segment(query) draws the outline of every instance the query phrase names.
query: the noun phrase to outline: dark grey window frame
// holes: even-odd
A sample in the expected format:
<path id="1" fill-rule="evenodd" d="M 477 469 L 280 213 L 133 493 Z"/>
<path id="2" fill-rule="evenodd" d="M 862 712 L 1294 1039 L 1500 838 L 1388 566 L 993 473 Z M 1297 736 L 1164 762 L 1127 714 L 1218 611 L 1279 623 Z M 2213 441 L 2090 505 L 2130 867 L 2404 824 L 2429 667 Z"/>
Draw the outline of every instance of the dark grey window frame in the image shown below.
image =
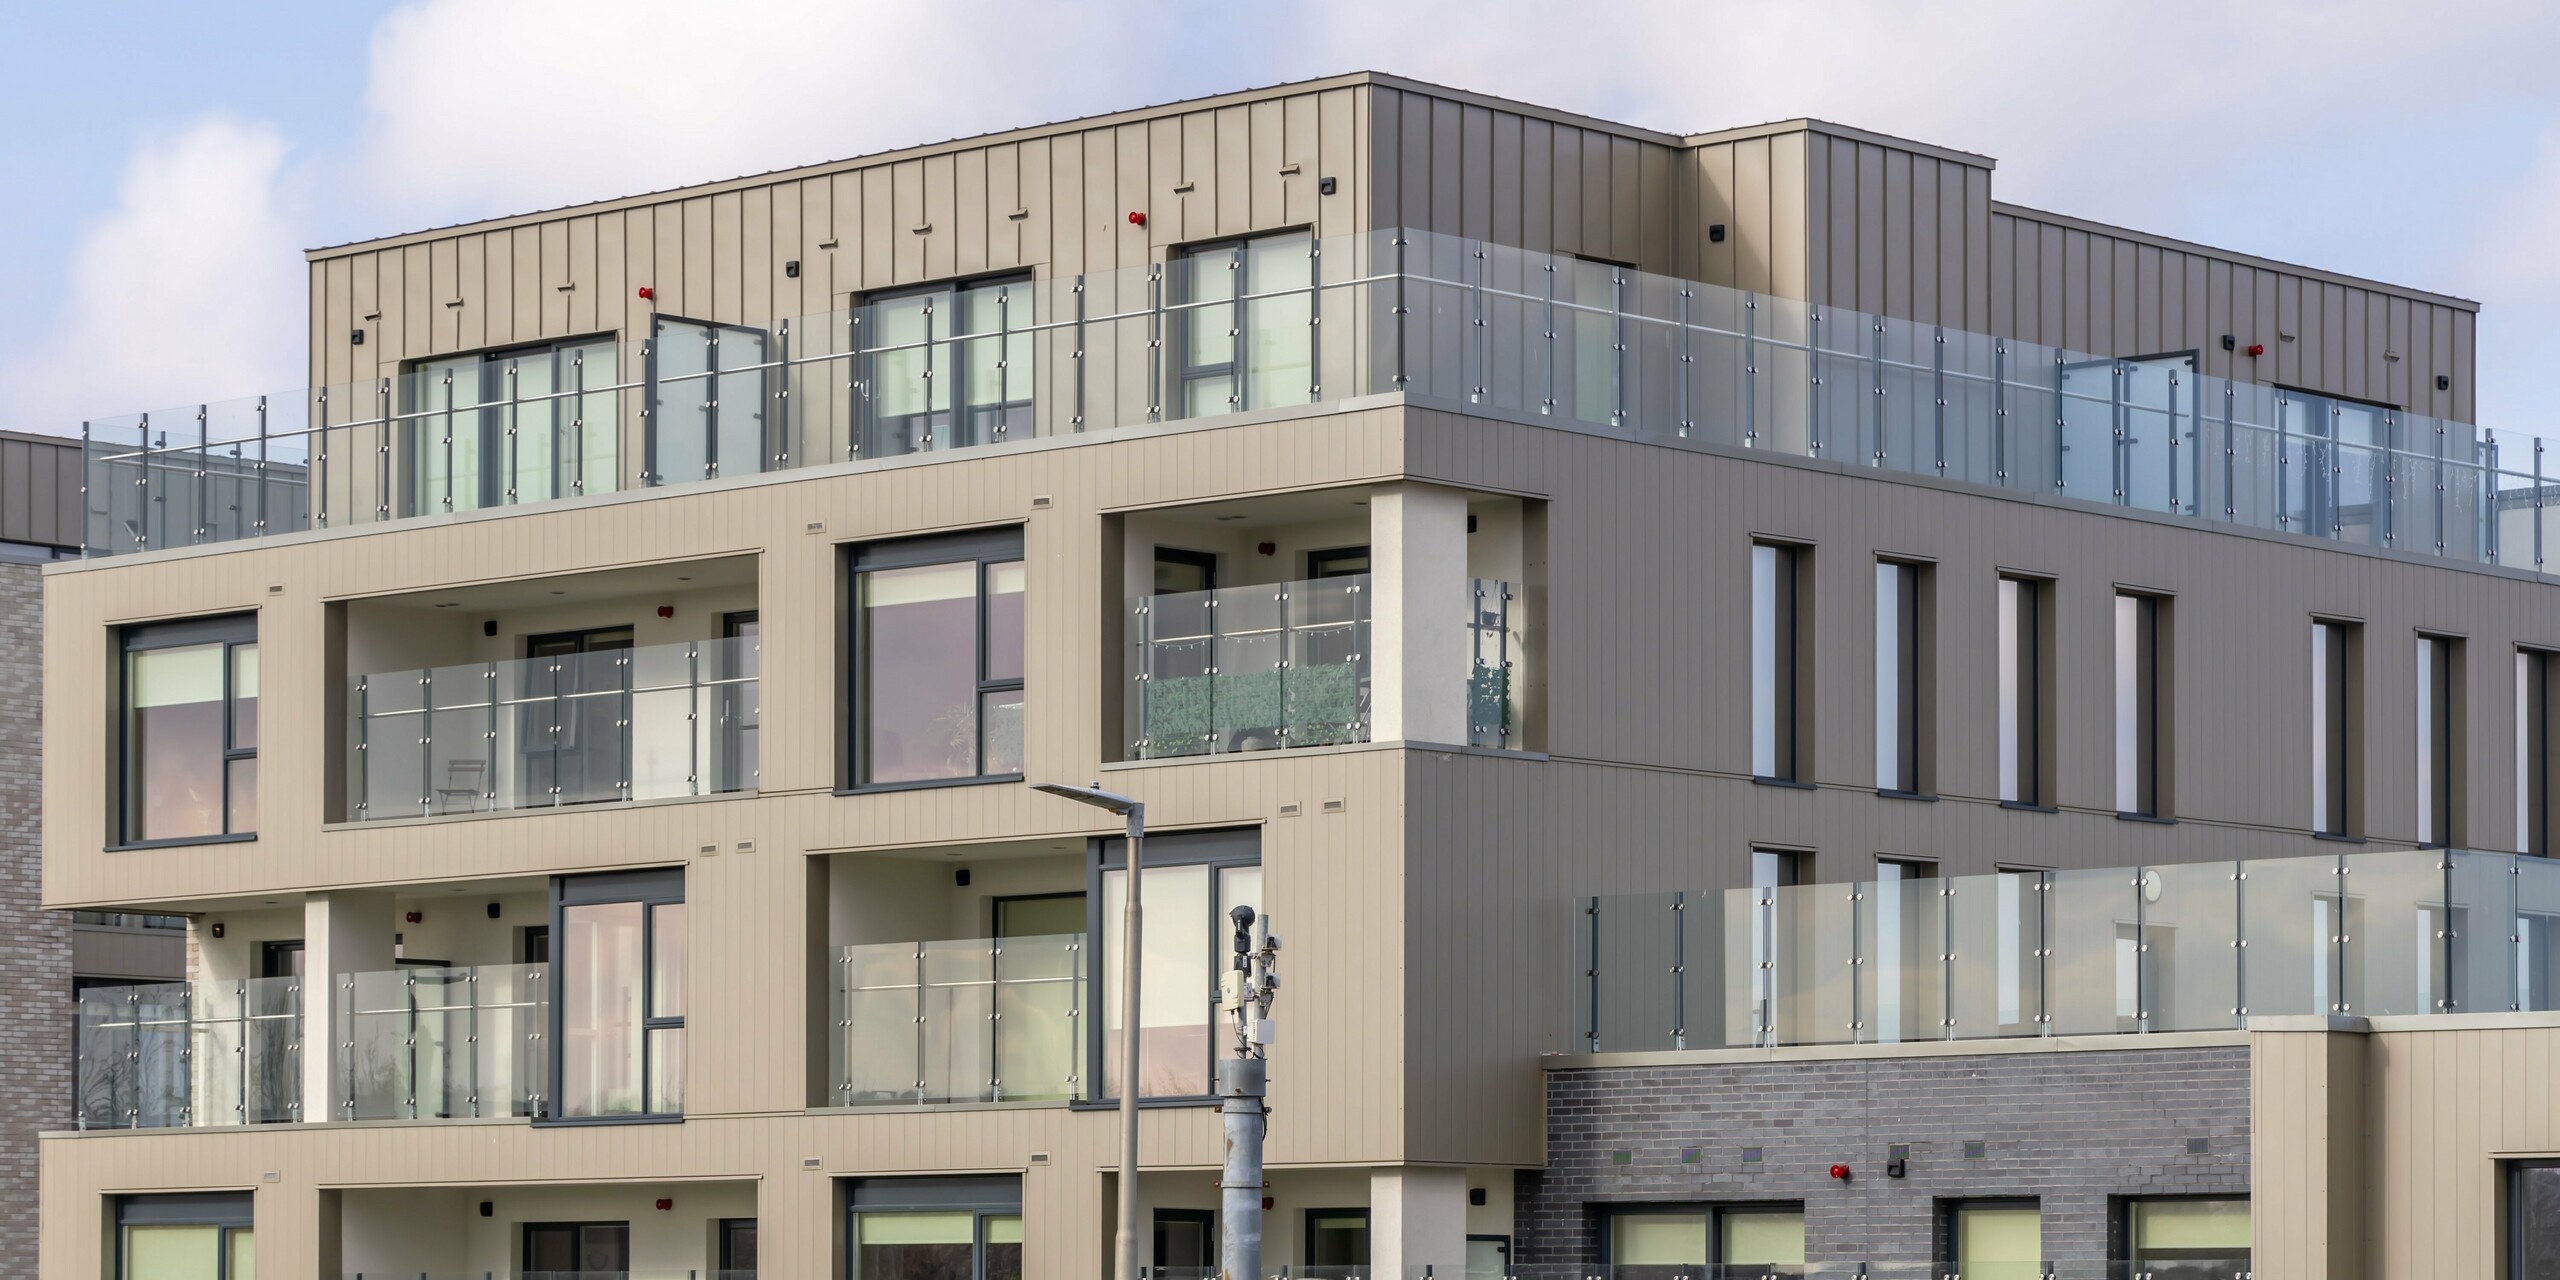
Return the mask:
<path id="1" fill-rule="evenodd" d="M 664 394 L 659 369 L 669 325 L 690 326 L 710 333 L 715 341 L 709 370 L 698 377 L 706 383 L 702 428 L 705 477 L 677 477 L 676 484 L 702 478 L 762 473 L 774 469 L 776 423 L 767 409 L 777 382 L 775 334 L 770 330 L 654 311 L 649 316 L 649 340 L 644 349 L 644 381 L 651 399 L 642 431 L 643 459 L 639 482 L 645 487 L 667 483 L 659 467 L 660 432 L 677 430 L 663 419 Z M 718 391 L 722 377 L 747 372 L 757 372 L 759 380 L 752 411 L 758 428 L 758 451 L 748 467 L 723 466 L 720 450 L 722 430 Z M 732 368 L 718 364 L 716 338 L 727 333 L 749 334 L 764 345 L 763 358 Z"/>
<path id="2" fill-rule="evenodd" d="M 130 1226 L 208 1226 L 222 1229 L 217 1259 L 217 1274 L 224 1280 L 230 1280 L 230 1233 L 237 1230 L 255 1231 L 254 1194 L 249 1192 L 132 1194 L 113 1197 L 112 1274 L 119 1280 L 149 1280 L 127 1277 L 123 1228 Z"/>
<path id="3" fill-rule="evenodd" d="M 856 311 L 875 315 L 877 305 L 913 298 L 939 295 L 952 301 L 955 311 L 959 295 L 982 288 L 1024 286 L 1036 288 L 1036 274 L 1027 270 L 972 276 L 863 293 Z M 975 430 L 964 431 L 972 409 L 989 408 L 968 403 L 966 365 L 956 358 L 946 371 L 942 366 L 930 366 L 937 377 L 948 376 L 952 386 L 946 428 L 953 449 L 992 442 L 992 436 L 981 440 Z M 861 457 L 899 456 L 933 447 L 881 450 L 883 425 L 876 397 L 868 392 L 876 383 L 877 352 L 867 351 L 860 358 L 861 378 L 865 391 L 861 413 Z M 967 354 L 969 339 L 983 341 L 988 334 L 1022 332 L 1011 316 L 1009 295 L 1004 329 L 958 333 L 946 328 L 937 336 L 928 328 L 927 351 Z M 1023 381 L 1028 394 L 1020 401 L 1001 401 L 992 406 L 1001 420 L 1017 403 L 1036 412 L 1037 386 L 1035 377 Z M 868 349 L 882 345 L 876 336 L 867 336 L 858 344 Z M 1024 334 L 1024 355 L 1032 353 L 1031 334 Z M 933 414 L 929 401 L 923 416 L 929 421 Z M 1035 295 L 1024 294 L 1026 307 Z"/>
<path id="4" fill-rule="evenodd" d="M 1801 1217 L 1807 1214 L 1804 1200 L 1783 1200 L 1763 1201 L 1732 1200 L 1661 1202 L 1649 1202 L 1606 1205 L 1597 1235 L 1597 1254 L 1602 1264 L 1611 1264 L 1614 1238 L 1614 1221 L 1620 1217 L 1692 1215 L 1703 1214 L 1706 1220 L 1705 1267 L 1715 1274 L 1723 1275 L 1722 1265 L 1715 1260 L 1720 1253 L 1724 1229 L 1723 1219 L 1729 1213 L 1765 1213 L 1793 1211 Z"/>
<path id="5" fill-rule="evenodd" d="M 523 1269 L 529 1274 L 543 1274 L 535 1269 L 533 1254 L 533 1234 L 541 1230 L 568 1230 L 577 1232 L 578 1248 L 581 1254 L 580 1269 L 583 1270 L 584 1231 L 591 1228 L 617 1228 L 623 1232 L 623 1249 L 627 1263 L 631 1252 L 630 1220 L 523 1221 L 518 1227 L 519 1255 Z"/>
<path id="6" fill-rule="evenodd" d="M 402 516 L 440 514 L 443 508 L 424 510 L 418 485 L 424 473 L 418 462 L 427 423 L 415 401 L 413 375 L 426 366 L 475 359 L 481 382 L 470 401 L 481 408 L 442 411 L 449 416 L 467 412 L 474 418 L 482 462 L 477 480 L 479 509 L 508 504 L 513 499 L 505 494 L 494 460 L 502 456 L 505 425 L 493 401 L 492 385 L 501 375 L 494 372 L 502 362 L 540 352 L 556 357 L 566 349 L 617 341 L 617 335 L 610 331 L 565 338 L 489 347 L 401 361 L 401 459 L 403 475 L 398 495 Z M 554 449 L 554 492 L 585 491 L 583 474 L 565 484 L 559 470 L 563 459 Z M 565 406 L 587 394 L 583 379 L 573 391 L 554 387 L 554 406 Z M 580 436 L 579 449 L 582 461 L 584 440 Z M 583 412 L 582 402 L 571 413 Z M 454 479 L 447 468 L 448 485 Z"/>
<path id="7" fill-rule="evenodd" d="M 864 781 L 867 765 L 863 755 L 865 704 L 863 626 L 858 581 L 863 572 L 973 562 L 976 579 L 975 621 L 977 696 L 982 706 L 985 694 L 1025 691 L 1025 679 L 990 680 L 987 675 L 987 575 L 991 564 L 1022 562 L 1026 612 L 1031 592 L 1023 526 L 1011 525 L 985 530 L 848 544 L 844 553 L 845 721 L 842 742 L 845 762 L 837 790 L 841 795 L 1021 781 L 1022 772 L 985 773 L 986 744 L 983 717 L 977 725 L 976 759 L 981 772 L 967 776 L 879 783 Z M 1025 655 L 1029 653 L 1026 618 Z M 1026 694 L 1026 726 L 1030 712 Z"/>
<path id="8" fill-rule="evenodd" d="M 1203 571 L 1208 591 L 1218 589 L 1219 556 L 1215 553 L 1161 545 L 1154 547 L 1151 559 L 1153 563 L 1186 565 Z M 1173 594 L 1154 589 L 1151 582 L 1151 594 Z"/>
<path id="9" fill-rule="evenodd" d="M 1161 1267 L 1170 1266 L 1159 1255 L 1155 1247 L 1156 1228 L 1169 1221 L 1205 1227 L 1213 1267 L 1218 1253 L 1218 1216 L 1215 1211 L 1157 1206 L 1151 1211 L 1149 1251 L 1152 1266 Z"/>
<path id="10" fill-rule="evenodd" d="M 1806 682 L 1811 622 L 1813 545 L 1773 538 L 1753 538 L 1746 567 L 1746 680 L 1757 682 L 1756 650 L 1761 622 L 1758 616 L 1758 557 L 1763 549 L 1772 553 L 1771 648 L 1773 699 L 1771 718 L 1773 768 L 1765 773 L 1759 768 L 1757 708 L 1749 709 L 1746 752 L 1754 781 L 1784 785 L 1811 785 L 1812 751 Z"/>
<path id="11" fill-rule="evenodd" d="M 717 1250 L 717 1268 L 724 1274 L 752 1268 L 741 1268 L 735 1256 L 735 1234 L 741 1227 L 750 1232 L 757 1231 L 759 1220 L 756 1216 L 737 1218 L 724 1218 L 717 1220 L 716 1228 Z"/>
<path id="12" fill-rule="evenodd" d="M 1363 1232 L 1372 1233 L 1368 1241 L 1370 1253 L 1374 1254 L 1374 1220 L 1369 1206 L 1348 1206 L 1344 1207 L 1310 1207 L 1302 1212 L 1302 1257 L 1314 1256 L 1318 1219 L 1327 1217 L 1340 1218 L 1357 1217 L 1363 1222 Z M 1364 1259 L 1361 1263 L 1349 1265 L 1366 1267 L 1369 1263 Z"/>
<path id="13" fill-rule="evenodd" d="M 844 1275 L 850 1280 L 860 1280 L 860 1215 L 865 1212 L 969 1212 L 973 1216 L 971 1274 L 974 1280 L 984 1280 L 987 1220 L 996 1217 L 1022 1216 L 1021 1179 L 1017 1176 L 888 1175 L 845 1179 L 844 1192 Z"/>
<path id="14" fill-rule="evenodd" d="M 1309 580 L 1321 580 L 1329 578 L 1371 573 L 1375 570 L 1371 544 L 1365 543 L 1307 551 L 1306 556 L 1306 575 Z M 1369 565 L 1361 567 L 1338 567 L 1340 563 L 1352 560 L 1369 561 Z"/>
<path id="15" fill-rule="evenodd" d="M 1168 337 L 1176 357 L 1167 363 L 1172 381 L 1166 396 L 1167 420 L 1190 419 L 1188 389 L 1192 382 L 1229 376 L 1231 390 L 1226 413 L 1241 412 L 1252 403 L 1244 351 L 1254 293 L 1249 246 L 1257 241 L 1305 236 L 1311 248 L 1321 243 L 1312 226 L 1278 228 L 1177 246 L 1170 251 L 1178 270 L 1184 296 L 1170 300 L 1177 307 Z M 1195 365 L 1190 362 L 1190 329 L 1201 310 L 1228 303 L 1233 305 L 1227 361 Z M 1209 300 L 1197 297 L 1195 262 L 1211 254 L 1231 251 L 1236 254 L 1235 287 L 1227 299 Z M 1320 355 L 1316 332 L 1311 329 L 1307 338 L 1311 381 Z M 1321 312 L 1321 284 L 1306 289 L 1312 311 Z M 1310 281 L 1322 279 L 1315 268 L 1310 267 Z"/>
<path id="16" fill-rule="evenodd" d="M 1936 1202 L 1933 1256 L 1938 1258 L 1941 1273 L 1956 1275 L 1962 1243 L 1959 1230 L 1960 1211 L 1973 1208 L 2033 1208 L 2041 1214 L 2041 1197 L 2033 1195 L 1943 1197 Z M 2049 1259 L 2040 1259 L 2042 1274 L 2050 1274 L 2053 1269 Z"/>
<path id="17" fill-rule="evenodd" d="M 649 1031 L 685 1028 L 685 1017 L 655 1018 L 648 1012 L 655 1007 L 656 906 L 686 903 L 684 867 L 552 877 L 547 937 L 556 940 L 565 937 L 565 910 L 570 907 L 634 902 L 642 906 L 643 944 L 641 958 L 641 1102 L 646 1107 L 654 1093 L 655 1062 L 649 1048 Z M 532 1120 L 537 1127 L 664 1123 L 681 1123 L 684 1112 L 650 1112 L 572 1117 L 559 1114 L 563 1102 L 565 1073 L 564 1002 L 556 997 L 550 1001 L 545 1032 L 552 1047 L 545 1086 L 549 1094 L 548 1114 Z M 555 945 L 552 951 L 552 991 L 565 990 L 560 969 L 566 962 L 566 955 Z"/>
<path id="18" fill-rule="evenodd" d="M 233 761 L 258 759 L 258 747 L 238 748 L 231 745 L 235 740 L 234 652 L 241 646 L 258 647 L 259 614 L 253 611 L 116 628 L 111 735 L 115 745 L 116 805 L 109 851 L 252 841 L 258 837 L 256 831 L 235 831 L 228 777 Z M 130 838 L 135 819 L 134 760 L 127 731 L 131 720 L 131 658 L 135 653 L 192 646 L 222 642 L 223 711 L 221 776 L 223 799 L 223 831 L 217 834 L 139 840 Z M 264 670 L 260 674 L 261 700 L 263 704 Z M 262 708 L 260 739 L 264 737 Z"/>
<path id="19" fill-rule="evenodd" d="M 1107 984 L 1115 975 L 1105 961 L 1105 874 L 1127 868 L 1124 837 L 1096 837 L 1088 840 L 1087 937 L 1091 940 L 1088 1005 L 1096 1014 L 1086 1019 L 1086 1078 L 1092 1082 L 1097 1096 L 1069 1102 L 1072 1110 L 1117 1109 L 1117 1096 L 1100 1096 L 1106 1077 L 1104 1069 L 1107 1040 L 1104 1015 Z M 1144 845 L 1144 871 L 1153 871 L 1177 867 L 1204 866 L 1212 868 L 1212 886 L 1206 919 L 1201 922 L 1216 943 L 1229 937 L 1216 890 L 1225 869 L 1263 866 L 1260 828 L 1246 827 L 1148 835 Z M 1192 1107 L 1218 1105 L 1215 1093 L 1139 1098 L 1140 1107 Z M 1203 1008 L 1211 1012 L 1210 1063 L 1213 1072 L 1218 1046 L 1216 1010 L 1218 969 L 1212 965 L 1212 986 L 1202 992 Z"/>
<path id="20" fill-rule="evenodd" d="M 2243 1191 L 2235 1193 L 2205 1192 L 2201 1193 L 2129 1194 L 2110 1197 L 2109 1216 L 2110 1257 L 2126 1260 L 2128 1264 L 2135 1261 L 2134 1214 L 2135 1206 L 2145 1203 L 2232 1201 L 2250 1205 L 2254 1220 L 2253 1195 Z"/>
<path id="21" fill-rule="evenodd" d="M 2059 737 L 2057 672 L 2058 620 L 2058 581 L 2049 576 L 2023 572 L 2000 571 L 1995 578 L 1995 592 L 2004 584 L 2015 584 L 2022 616 L 2012 620 L 2018 629 L 2017 751 L 2020 784 L 2018 797 L 1997 801 L 2002 808 L 2035 812 L 2057 812 L 2056 788 L 2059 769 L 2057 746 Z M 2006 779 L 1995 779 L 1995 795 Z M 1995 682 L 2009 674 L 1995 670 Z M 1995 724 L 1995 772 L 1998 767 Z"/>

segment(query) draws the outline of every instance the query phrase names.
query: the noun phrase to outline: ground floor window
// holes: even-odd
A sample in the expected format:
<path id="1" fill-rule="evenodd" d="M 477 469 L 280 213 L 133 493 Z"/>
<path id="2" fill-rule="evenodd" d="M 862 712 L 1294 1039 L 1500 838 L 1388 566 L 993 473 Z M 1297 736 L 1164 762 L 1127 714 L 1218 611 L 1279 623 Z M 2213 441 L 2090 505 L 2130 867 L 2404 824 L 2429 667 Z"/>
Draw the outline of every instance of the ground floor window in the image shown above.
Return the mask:
<path id="1" fill-rule="evenodd" d="M 1151 1253 L 1156 1274 L 1163 1275 L 1169 1267 L 1185 1274 L 1193 1270 L 1212 1269 L 1217 1265 L 1216 1214 L 1208 1210 L 1160 1209 L 1154 1210 Z"/>
<path id="2" fill-rule="evenodd" d="M 1023 1234 L 1017 1178 L 881 1178 L 855 1180 L 850 1195 L 851 1280 L 1020 1280 Z"/>
<path id="3" fill-rule="evenodd" d="M 2153 1275 L 2158 1280 L 2242 1280 L 2250 1268 L 2250 1203 L 2244 1198 L 2162 1198 L 2131 1200 L 2126 1209 L 2125 1234 L 2133 1273 Z"/>
<path id="4" fill-rule="evenodd" d="M 2560 1280 L 2560 1162 L 2519 1163 L 2510 1166 L 2507 1209 L 2510 1262 L 2507 1274 L 2514 1280 Z"/>
<path id="5" fill-rule="evenodd" d="M 594 1272 L 622 1272 L 630 1266 L 629 1225 L 625 1221 L 604 1222 L 528 1223 L 523 1226 L 523 1270 L 528 1276 L 567 1275 Z"/>
<path id="6" fill-rule="evenodd" d="M 1948 1244 L 1952 1272 L 1970 1280 L 2038 1280 L 2047 1274 L 2043 1261 L 2039 1203 L 2031 1200 L 1958 1201 L 1947 1210 Z"/>
<path id="7" fill-rule="evenodd" d="M 1369 1211 L 1364 1208 L 1310 1209 L 1306 1213 L 1305 1256 L 1309 1267 L 1365 1267 L 1370 1261 Z"/>
<path id="8" fill-rule="evenodd" d="M 1710 1273 L 1728 1280 L 1763 1280 L 1804 1274 L 1804 1218 L 1800 1204 L 1722 1206 L 1696 1205 L 1645 1206 L 1612 1212 L 1605 1239 L 1613 1275 L 1619 1280 L 1678 1280 Z"/>
<path id="9" fill-rule="evenodd" d="M 121 1197 L 116 1204 L 116 1274 L 120 1280 L 255 1280 L 255 1247 L 251 1196 L 247 1193 Z"/>
<path id="10" fill-rule="evenodd" d="M 757 1271 L 757 1220 L 753 1218 L 722 1219 L 718 1227 L 719 1233 L 718 1264 L 721 1280 L 748 1280 Z"/>

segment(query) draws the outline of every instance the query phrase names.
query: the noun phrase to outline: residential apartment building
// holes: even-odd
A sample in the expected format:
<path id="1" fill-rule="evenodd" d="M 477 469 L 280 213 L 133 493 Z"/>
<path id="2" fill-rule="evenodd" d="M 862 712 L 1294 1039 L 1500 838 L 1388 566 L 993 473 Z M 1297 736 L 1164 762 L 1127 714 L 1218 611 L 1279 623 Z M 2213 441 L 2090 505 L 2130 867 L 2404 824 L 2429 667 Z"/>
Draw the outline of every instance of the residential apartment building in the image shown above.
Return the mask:
<path id="1" fill-rule="evenodd" d="M 61 1126 L 73 1101 L 73 998 L 79 989 L 183 980 L 183 919 L 102 912 L 60 913 L 41 910 L 40 792 L 42 631 L 40 566 L 76 555 L 85 535 L 81 503 L 82 453 L 76 440 L 0 431 L 0 634 L 8 641 L 0 659 L 0 682 L 8 691 L 0 736 L 0 1273 L 33 1274 L 37 1264 L 38 1134 Z"/>
<path id="2" fill-rule="evenodd" d="M 1296 1274 L 1825 1274 L 2482 1275 L 2548 1244 L 2553 1120 L 2530 1081 L 2560 1027 L 2546 963 L 2551 619 L 2540 444 L 2472 426 L 2474 304 L 1998 203 L 1990 158 L 1810 120 L 1680 136 L 1364 73 L 311 252 L 312 390 L 87 423 L 85 558 L 47 570 L 47 906 L 187 917 L 185 989 L 87 992 L 77 1124 L 44 1140 L 44 1276 L 1077 1275 L 1109 1266 L 1122 1091 L 1139 1089 L 1143 1263 L 1176 1277 L 1213 1265 L 1221 1139 L 1209 1093 L 1226 911 L 1250 904 L 1288 939 L 1271 1072 L 1268 1263 Z M 1144 988 L 1131 1011 L 1112 984 L 1128 852 L 1110 820 L 1026 785 L 1095 780 L 1146 802 Z"/>

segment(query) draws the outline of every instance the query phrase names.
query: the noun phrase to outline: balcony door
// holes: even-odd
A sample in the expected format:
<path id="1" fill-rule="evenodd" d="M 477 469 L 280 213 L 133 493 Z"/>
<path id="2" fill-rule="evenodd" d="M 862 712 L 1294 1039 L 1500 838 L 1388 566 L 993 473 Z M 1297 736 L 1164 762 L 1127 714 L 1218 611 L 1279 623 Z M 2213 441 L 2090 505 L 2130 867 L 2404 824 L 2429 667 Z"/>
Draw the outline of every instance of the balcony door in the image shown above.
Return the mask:
<path id="1" fill-rule="evenodd" d="M 610 492 L 617 488 L 618 350 L 610 339 L 581 339 L 436 358 L 409 366 L 404 373 L 400 407 L 407 468 L 402 515 L 426 515 Z"/>
<path id="2" fill-rule="evenodd" d="M 630 674 L 627 657 L 634 644 L 634 628 L 623 626 L 529 636 L 517 720 L 519 808 L 620 800 L 627 772 L 627 732 Z"/>
<path id="3" fill-rule="evenodd" d="M 628 1222 L 578 1222 L 574 1223 L 527 1223 L 523 1230 L 523 1271 L 527 1277 L 574 1276 L 589 1273 L 626 1273 L 630 1265 Z"/>
<path id="4" fill-rule="evenodd" d="M 949 282 L 872 295 L 858 314 L 871 331 L 857 340 L 864 349 L 865 417 L 859 451 L 862 457 L 893 456 L 1027 438 L 1033 435 L 1033 335 L 1021 332 L 1033 322 L 1034 285 L 1026 276 L 962 284 Z"/>

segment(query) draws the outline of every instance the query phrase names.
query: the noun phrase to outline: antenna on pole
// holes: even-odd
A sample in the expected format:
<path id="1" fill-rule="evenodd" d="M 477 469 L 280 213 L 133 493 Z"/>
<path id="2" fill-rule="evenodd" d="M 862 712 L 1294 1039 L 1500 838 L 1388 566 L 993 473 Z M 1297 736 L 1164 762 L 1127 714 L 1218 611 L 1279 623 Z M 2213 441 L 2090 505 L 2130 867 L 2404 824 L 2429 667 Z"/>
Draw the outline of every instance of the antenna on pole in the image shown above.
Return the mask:
<path id="1" fill-rule="evenodd" d="M 1229 965 L 1221 980 L 1221 1004 L 1229 1022 L 1229 1051 L 1218 1064 L 1218 1082 L 1227 1158 L 1222 1180 L 1221 1280 L 1260 1280 L 1263 1228 L 1263 1143 L 1267 1130 L 1265 1054 L 1277 1036 L 1269 1014 L 1279 984 L 1275 969 L 1281 939 L 1271 933 L 1269 917 L 1261 917 L 1258 941 L 1254 909 L 1239 904 L 1230 913 L 1232 928 Z"/>

